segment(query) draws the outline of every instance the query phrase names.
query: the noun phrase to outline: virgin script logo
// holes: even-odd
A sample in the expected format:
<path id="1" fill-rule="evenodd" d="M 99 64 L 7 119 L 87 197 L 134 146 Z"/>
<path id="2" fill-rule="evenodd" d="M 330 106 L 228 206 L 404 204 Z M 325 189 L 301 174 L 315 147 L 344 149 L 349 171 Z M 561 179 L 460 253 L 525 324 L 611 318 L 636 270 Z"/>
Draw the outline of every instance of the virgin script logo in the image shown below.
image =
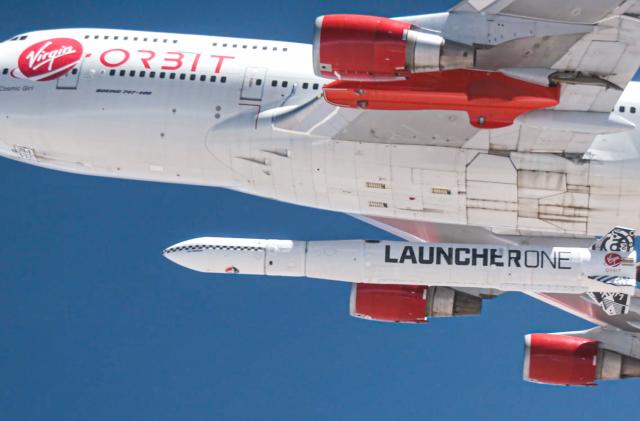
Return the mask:
<path id="1" fill-rule="evenodd" d="M 31 46 L 22 52 L 18 60 L 18 67 L 23 76 L 34 81 L 50 81 L 58 78 L 64 75 L 68 72 L 81 60 L 83 52 L 82 46 L 78 41 L 68 38 L 56 38 L 39 42 Z"/>
<path id="2" fill-rule="evenodd" d="M 619 267 L 622 262 L 622 257 L 618 254 L 614 253 L 610 253 L 605 256 L 605 263 L 607 266 L 614 267 Z"/>

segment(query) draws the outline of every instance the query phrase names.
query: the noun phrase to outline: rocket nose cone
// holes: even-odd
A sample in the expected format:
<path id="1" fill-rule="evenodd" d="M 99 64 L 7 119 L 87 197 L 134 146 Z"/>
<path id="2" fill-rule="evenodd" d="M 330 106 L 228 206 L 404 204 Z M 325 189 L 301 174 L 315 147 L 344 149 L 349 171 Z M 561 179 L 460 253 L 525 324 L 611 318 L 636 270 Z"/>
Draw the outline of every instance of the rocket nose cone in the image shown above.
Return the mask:
<path id="1" fill-rule="evenodd" d="M 162 251 L 162 256 L 169 260 L 170 261 L 177 264 L 182 265 L 180 261 L 181 254 L 183 254 L 181 249 L 177 245 L 173 245 L 168 247 Z"/>
<path id="2" fill-rule="evenodd" d="M 208 273 L 221 273 L 264 274 L 267 249 L 275 252 L 291 250 L 293 242 L 286 240 L 268 240 L 213 237 L 202 237 L 179 243 L 164 250 L 162 254 L 171 261 L 179 265 L 196 271 Z"/>
<path id="3" fill-rule="evenodd" d="M 171 246 L 162 251 L 162 255 L 170 261 L 186 268 L 198 271 L 203 271 L 206 269 L 203 266 L 204 260 L 203 252 L 207 249 L 207 245 L 200 239 L 195 239 L 179 243 Z"/>
<path id="4" fill-rule="evenodd" d="M 175 263 L 175 259 L 176 246 L 174 245 L 168 247 L 161 252 L 162 256 Z"/>

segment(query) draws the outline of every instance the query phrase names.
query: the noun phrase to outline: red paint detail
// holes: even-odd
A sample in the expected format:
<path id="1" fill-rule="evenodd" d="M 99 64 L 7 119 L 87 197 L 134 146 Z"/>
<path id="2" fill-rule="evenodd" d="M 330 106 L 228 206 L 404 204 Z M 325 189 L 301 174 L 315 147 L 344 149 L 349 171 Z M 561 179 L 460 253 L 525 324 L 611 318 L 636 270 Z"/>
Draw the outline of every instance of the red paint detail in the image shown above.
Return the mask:
<path id="1" fill-rule="evenodd" d="M 234 266 L 230 266 L 225 269 L 225 273 L 230 273 L 235 274 L 239 273 L 239 269 L 238 269 Z"/>
<path id="2" fill-rule="evenodd" d="M 200 53 L 196 53 L 191 68 L 191 72 L 196 72 L 197 70 L 197 68 L 201 55 Z"/>
<path id="3" fill-rule="evenodd" d="M 427 304 L 426 297 L 427 286 L 386 285 L 366 284 L 360 283 L 355 285 L 354 307 L 352 309 L 356 316 L 368 318 L 379 321 L 411 323 L 426 323 Z"/>
<path id="4" fill-rule="evenodd" d="M 180 68 L 183 64 L 184 54 L 179 52 L 166 52 L 167 55 L 171 54 L 177 56 L 173 58 L 171 57 L 166 57 L 165 56 L 164 61 L 170 63 L 175 63 L 175 64 L 171 66 L 167 65 L 162 66 L 161 69 L 164 70 L 176 70 Z"/>
<path id="5" fill-rule="evenodd" d="M 623 260 L 621 256 L 615 253 L 610 253 L 605 256 L 604 260 L 606 265 L 612 267 L 619 267 Z"/>
<path id="6" fill-rule="evenodd" d="M 153 59 L 156 55 L 157 54 L 153 51 L 149 50 L 138 50 L 139 53 L 146 53 L 148 57 L 140 57 L 140 59 L 145 69 L 150 69 L 151 67 L 149 63 L 149 61 Z"/>
<path id="7" fill-rule="evenodd" d="M 544 87 L 508 77 L 501 73 L 472 70 L 450 70 L 411 75 L 407 80 L 384 82 L 335 81 L 324 87 L 325 98 L 328 102 L 337 106 L 352 108 L 363 108 L 377 110 L 446 110 L 467 111 L 471 124 L 479 128 L 491 129 L 509 126 L 519 116 L 529 111 L 556 106 L 560 99 L 560 87 Z"/>
<path id="8" fill-rule="evenodd" d="M 130 53 L 126 50 L 122 49 L 111 49 L 106 51 L 101 54 L 100 59 L 101 64 L 107 67 L 111 68 L 120 66 L 124 64 L 128 61 L 130 57 Z M 113 62 L 107 60 L 107 56 L 116 52 L 122 53 L 122 57 L 119 61 Z"/>
<path id="9" fill-rule="evenodd" d="M 596 362 L 598 351 L 598 342 L 590 339 L 562 335 L 542 334 L 531 334 L 530 339 L 530 348 L 525 352 L 529 352 L 529 380 L 546 384 L 584 386 L 593 385 L 596 379 Z"/>
<path id="10" fill-rule="evenodd" d="M 38 81 L 46 81 L 53 80 L 62 76 L 73 69 L 73 67 L 82 59 L 83 51 L 82 43 L 70 38 L 54 38 L 33 44 L 22 52 L 18 59 L 18 68 L 24 77 Z"/>
<path id="11" fill-rule="evenodd" d="M 221 71 L 222 66 L 225 59 L 235 59 L 235 57 L 231 56 L 230 56 L 211 55 L 211 58 L 218 59 L 214 72 L 214 73 L 219 74 Z"/>
<path id="12" fill-rule="evenodd" d="M 389 227 L 400 232 L 394 234 L 402 237 L 402 233 L 406 233 L 419 239 L 429 242 L 444 242 L 441 237 L 439 231 L 434 224 L 422 221 L 413 221 L 405 219 L 397 219 L 385 217 L 373 216 L 367 216 L 372 220 L 388 226 L 383 228 L 388 231 Z"/>
<path id="13" fill-rule="evenodd" d="M 406 73 L 406 53 L 407 43 L 404 39 L 404 32 L 411 28 L 411 24 L 381 17 L 358 15 L 327 15 L 323 17 L 319 35 L 318 56 L 320 63 L 331 65 L 331 71 L 321 71 L 323 76 L 331 78 L 348 79 L 373 79 L 377 76 L 395 76 L 399 73 Z"/>
<path id="14" fill-rule="evenodd" d="M 85 58 L 89 58 L 93 55 L 91 53 L 87 53 L 85 56 Z"/>

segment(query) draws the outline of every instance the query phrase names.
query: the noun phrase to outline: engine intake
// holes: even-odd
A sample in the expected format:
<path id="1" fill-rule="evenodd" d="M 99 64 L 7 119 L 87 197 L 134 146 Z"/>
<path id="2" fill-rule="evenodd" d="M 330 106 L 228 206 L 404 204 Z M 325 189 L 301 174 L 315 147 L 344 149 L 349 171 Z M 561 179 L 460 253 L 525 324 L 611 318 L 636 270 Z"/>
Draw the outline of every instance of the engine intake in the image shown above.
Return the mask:
<path id="1" fill-rule="evenodd" d="M 525 352 L 523 374 L 524 380 L 543 384 L 573 386 L 590 386 L 595 384 L 596 380 L 612 380 L 633 377 L 640 377 L 640 360 L 601 348 L 599 342 L 585 338 L 554 334 L 530 334 L 525 337 Z"/>
<path id="2" fill-rule="evenodd" d="M 316 19 L 316 31 L 313 47 L 315 73 L 319 76 L 335 79 L 359 81 L 376 80 L 394 80 L 405 78 L 411 74 L 454 69 L 471 68 L 475 67 L 475 47 L 448 40 L 435 33 L 425 31 L 408 23 L 387 18 L 361 15 L 325 15 Z"/>
<path id="3" fill-rule="evenodd" d="M 350 301 L 350 314 L 354 317 L 378 321 L 419 324 L 426 323 L 428 317 L 445 317 L 475 315 L 480 314 L 482 303 L 481 298 L 444 287 L 369 284 L 359 283 L 352 286 Z"/>

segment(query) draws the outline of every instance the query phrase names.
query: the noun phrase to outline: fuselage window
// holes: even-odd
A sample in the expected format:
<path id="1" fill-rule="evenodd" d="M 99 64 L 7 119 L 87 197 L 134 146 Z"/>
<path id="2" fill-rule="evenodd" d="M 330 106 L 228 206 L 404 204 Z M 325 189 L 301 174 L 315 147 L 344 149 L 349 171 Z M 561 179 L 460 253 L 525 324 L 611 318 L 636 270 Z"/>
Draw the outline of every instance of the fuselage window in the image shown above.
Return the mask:
<path id="1" fill-rule="evenodd" d="M 85 35 L 84 37 L 85 39 L 89 39 L 90 36 L 89 35 Z"/>
<path id="2" fill-rule="evenodd" d="M 196 75 L 195 74 L 191 74 L 190 76 L 190 80 L 193 81 L 197 80 L 196 79 Z"/>
<path id="3" fill-rule="evenodd" d="M 139 77 L 145 77 L 146 73 L 145 71 L 140 71 L 139 73 Z"/>
<path id="4" fill-rule="evenodd" d="M 173 40 L 173 42 L 175 45 L 178 41 L 179 40 Z"/>
<path id="5" fill-rule="evenodd" d="M 205 80 L 206 82 L 206 75 L 201 75 L 200 77 L 200 81 L 204 82 Z"/>
<path id="6" fill-rule="evenodd" d="M 160 72 L 159 77 L 162 79 L 164 79 L 166 75 L 166 72 Z"/>
<path id="7" fill-rule="evenodd" d="M 233 48 L 237 48 L 237 44 L 233 44 L 232 48 L 233 46 Z"/>
<path id="8" fill-rule="evenodd" d="M 71 73 L 74 75 L 78 74 L 78 69 L 76 68 L 74 68 Z"/>
<path id="9" fill-rule="evenodd" d="M 262 84 L 262 79 L 257 79 L 256 82 L 256 86 L 261 86 Z"/>
<path id="10" fill-rule="evenodd" d="M 214 48 L 215 47 L 217 46 L 217 42 L 215 42 L 212 44 Z"/>
<path id="11" fill-rule="evenodd" d="M 154 43 L 159 41 L 158 40 L 156 37 L 154 40 L 153 38 L 153 41 Z"/>
<path id="12" fill-rule="evenodd" d="M 221 84 L 222 83 L 226 83 L 227 79 L 227 77 L 226 76 L 222 76 L 220 79 Z"/>
<path id="13" fill-rule="evenodd" d="M 315 83 L 314 85 L 313 83 L 313 90 L 318 90 L 319 88 L 319 84 Z"/>
<path id="14" fill-rule="evenodd" d="M 263 46 L 262 50 L 263 48 L 263 50 L 267 50 L 268 47 L 267 46 Z"/>
<path id="15" fill-rule="evenodd" d="M 110 37 L 105 35 L 104 38 L 104 40 L 108 40 L 109 38 Z"/>
<path id="16" fill-rule="evenodd" d="M 156 73 L 155 71 L 151 71 L 149 74 L 150 79 L 151 78 L 155 78 Z"/>
<path id="17" fill-rule="evenodd" d="M 113 38 L 114 40 L 118 40 L 119 38 L 119 36 L 114 36 Z"/>
<path id="18" fill-rule="evenodd" d="M 630 110 L 631 113 L 634 114 L 636 113 L 636 107 L 631 107 Z"/>
<path id="19" fill-rule="evenodd" d="M 109 73 L 110 76 L 115 76 L 116 72 L 116 70 L 115 69 L 111 69 Z"/>
<path id="20" fill-rule="evenodd" d="M 125 70 L 121 70 L 119 74 L 122 78 L 123 77 L 126 75 L 126 71 Z"/>
<path id="21" fill-rule="evenodd" d="M 254 50 L 258 48 L 255 44 L 252 48 L 254 49 Z"/>
<path id="22" fill-rule="evenodd" d="M 227 47 L 227 43 L 225 43 L 221 46 L 223 47 Z"/>
<path id="23" fill-rule="evenodd" d="M 99 39 L 99 36 L 97 35 L 95 35 L 94 38 L 94 39 L 98 40 L 96 39 Z"/>
<path id="24" fill-rule="evenodd" d="M 134 77 L 136 73 L 136 72 L 135 70 L 131 70 L 129 74 L 130 77 Z"/>
<path id="25" fill-rule="evenodd" d="M 138 41 L 138 37 L 134 37 L 133 40 L 134 41 Z"/>
<path id="26" fill-rule="evenodd" d="M 284 88 L 288 87 L 288 81 L 283 81 L 282 83 L 282 87 Z"/>
<path id="27" fill-rule="evenodd" d="M 124 36 L 126 37 L 123 37 L 123 40 L 127 41 L 129 37 L 128 36 Z"/>
<path id="28" fill-rule="evenodd" d="M 273 80 L 271 84 L 272 87 L 277 87 L 278 83 L 278 81 L 277 80 Z"/>
<path id="29" fill-rule="evenodd" d="M 302 87 L 304 88 L 302 89 L 308 89 L 309 87 L 309 83 L 305 83 L 307 82 L 303 83 Z"/>
<path id="30" fill-rule="evenodd" d="M 619 108 L 619 112 L 624 113 L 626 110 L 627 109 L 623 106 L 620 106 Z"/>
<path id="31" fill-rule="evenodd" d="M 187 75 L 183 73 L 182 74 L 181 73 L 179 77 L 180 79 L 181 80 L 185 80 L 186 76 Z"/>
<path id="32" fill-rule="evenodd" d="M 248 46 L 247 45 L 243 45 L 242 47 L 243 49 L 247 49 Z"/>
<path id="33" fill-rule="evenodd" d="M 174 78 L 175 80 L 176 74 L 176 73 L 170 73 L 169 78 L 173 80 Z"/>
<path id="34" fill-rule="evenodd" d="M 215 76 L 211 76 L 210 79 L 211 82 L 216 82 L 217 77 L 214 75 Z"/>
<path id="35" fill-rule="evenodd" d="M 289 49 L 285 47 L 284 49 L 283 47 L 283 52 L 287 52 L 288 50 Z"/>
<path id="36" fill-rule="evenodd" d="M 3 75 L 7 75 L 9 71 L 9 70 L 8 68 L 4 68 L 2 73 Z"/>

